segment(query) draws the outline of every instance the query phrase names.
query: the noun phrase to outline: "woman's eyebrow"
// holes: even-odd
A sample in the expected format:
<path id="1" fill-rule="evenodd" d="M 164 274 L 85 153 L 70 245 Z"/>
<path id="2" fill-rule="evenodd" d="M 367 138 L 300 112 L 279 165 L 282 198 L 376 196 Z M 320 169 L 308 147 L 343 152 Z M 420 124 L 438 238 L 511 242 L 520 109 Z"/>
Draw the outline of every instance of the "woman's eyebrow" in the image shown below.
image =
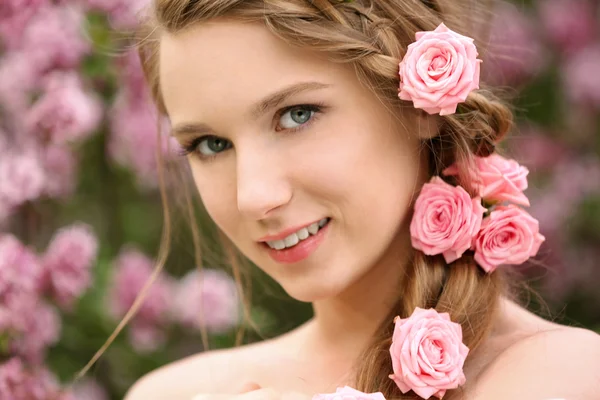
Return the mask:
<path id="1" fill-rule="evenodd" d="M 332 86 L 333 85 L 312 81 L 310 82 L 303 82 L 290 85 L 279 90 L 267 96 L 256 104 L 251 109 L 251 114 L 254 116 L 259 116 L 278 106 L 290 97 L 306 91 L 324 89 Z"/>
<path id="2" fill-rule="evenodd" d="M 172 136 L 191 136 L 212 131 L 208 125 L 201 123 L 182 123 L 172 128 L 171 133 Z"/>
<path id="3" fill-rule="evenodd" d="M 314 81 L 293 84 L 285 87 L 267 96 L 251 107 L 251 115 L 257 117 L 264 114 L 282 103 L 287 99 L 302 92 L 327 88 L 333 86 L 330 84 L 326 84 Z M 202 134 L 203 133 L 214 132 L 208 125 L 201 123 L 191 123 L 182 123 L 173 127 L 171 131 L 171 135 L 176 136 L 185 136 Z"/>

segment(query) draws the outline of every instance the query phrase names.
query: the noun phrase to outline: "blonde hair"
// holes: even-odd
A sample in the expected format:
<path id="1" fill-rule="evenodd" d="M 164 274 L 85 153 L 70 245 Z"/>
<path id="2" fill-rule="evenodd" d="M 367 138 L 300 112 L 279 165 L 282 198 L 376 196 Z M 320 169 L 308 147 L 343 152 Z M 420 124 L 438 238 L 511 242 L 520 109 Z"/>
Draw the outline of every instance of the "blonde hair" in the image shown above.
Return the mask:
<path id="1" fill-rule="evenodd" d="M 481 1 L 463 0 L 355 0 L 351 1 L 331 0 L 155 0 L 140 43 L 139 52 L 150 89 L 160 111 L 166 113 L 161 97 L 158 71 L 159 37 L 162 32 L 174 33 L 196 24 L 220 17 L 263 23 L 274 35 L 295 46 L 307 46 L 328 56 L 331 61 L 353 66 L 360 81 L 378 95 L 384 105 L 393 110 L 407 106 L 398 99 L 398 65 L 408 45 L 414 41 L 416 31 L 433 30 L 442 22 L 455 31 L 474 37 L 481 53 L 484 48 L 476 30 L 486 22 L 486 13 Z M 386 398 L 418 398 L 413 394 L 403 395 L 388 376 L 392 371 L 389 349 L 393 328 L 392 319 L 397 315 L 405 317 L 411 314 L 415 307 L 430 308 L 449 313 L 452 320 L 462 325 L 465 343 L 474 353 L 490 331 L 500 296 L 507 290 L 505 277 L 499 272 L 485 275 L 470 256 L 465 256 L 448 266 L 442 257 L 431 257 L 416 251 L 407 266 L 400 297 L 356 367 L 356 388 L 366 392 L 382 391 Z M 512 114 L 506 105 L 483 89 L 471 94 L 465 103 L 461 104 L 459 113 L 441 118 L 439 134 L 425 143 L 430 153 L 430 175 L 436 175 L 454 161 L 470 161 L 473 155 L 486 156 L 494 152 L 497 144 L 512 127 Z M 238 254 L 230 247 L 228 251 L 237 279 L 240 275 Z M 140 302 L 136 303 L 117 330 L 121 330 Z M 465 173 L 459 175 L 460 182 L 471 191 Z M 161 269 L 169 245 L 161 247 Z M 447 392 L 446 399 L 461 395 L 459 390 Z M 168 245 L 168 229 L 162 240 Z M 114 334 L 99 353 L 103 351 L 116 334 Z M 200 240 L 195 236 L 195 245 L 200 246 Z"/>

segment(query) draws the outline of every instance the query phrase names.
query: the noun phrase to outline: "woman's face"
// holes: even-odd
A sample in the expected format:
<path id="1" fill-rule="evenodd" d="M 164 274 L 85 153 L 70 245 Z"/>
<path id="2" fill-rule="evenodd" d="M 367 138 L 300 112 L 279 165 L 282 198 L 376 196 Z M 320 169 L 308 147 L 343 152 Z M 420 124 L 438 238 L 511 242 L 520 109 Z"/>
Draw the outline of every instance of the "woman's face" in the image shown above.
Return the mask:
<path id="1" fill-rule="evenodd" d="M 203 24 L 174 35 L 164 35 L 161 40 L 160 77 L 164 100 L 177 140 L 190 150 L 188 157 L 195 182 L 207 211 L 219 227 L 244 254 L 279 283 L 291 296 L 303 301 L 313 301 L 336 295 L 358 282 L 391 254 L 390 250 L 407 241 L 407 221 L 412 198 L 425 173 L 419 134 L 408 122 L 400 123 L 371 92 L 361 85 L 351 67 L 335 64 L 310 51 L 289 46 L 258 24 L 219 21 Z M 319 221 L 328 223 L 317 231 Z"/>

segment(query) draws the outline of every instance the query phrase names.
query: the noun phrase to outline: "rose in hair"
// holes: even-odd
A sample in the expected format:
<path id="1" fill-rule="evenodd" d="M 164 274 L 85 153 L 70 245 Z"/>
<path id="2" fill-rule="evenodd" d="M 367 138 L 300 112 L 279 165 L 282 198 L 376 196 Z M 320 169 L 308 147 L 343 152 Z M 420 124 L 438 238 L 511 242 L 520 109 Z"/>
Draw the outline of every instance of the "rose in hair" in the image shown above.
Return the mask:
<path id="1" fill-rule="evenodd" d="M 480 228 L 485 209 L 481 204 L 481 198 L 473 198 L 460 186 L 455 187 L 445 182 L 439 177 L 435 175 L 430 182 L 424 185 L 419 196 L 416 201 L 414 213 L 410 227 L 412 244 L 414 248 L 421 251 L 427 255 L 434 255 L 443 254 L 446 262 L 450 263 L 461 257 L 463 253 L 470 248 L 473 240 Z"/>
<path id="2" fill-rule="evenodd" d="M 530 171 L 525 167 L 520 165 L 514 160 L 505 158 L 497 154 L 493 154 L 488 157 L 474 157 L 474 168 L 466 168 L 467 175 L 483 200 L 488 201 L 506 201 L 525 206 L 530 206 L 528 198 L 522 192 L 528 188 L 528 184 L 527 177 Z M 447 176 L 453 176 L 458 175 L 459 169 L 458 164 L 453 164 L 442 172 Z"/>
<path id="3" fill-rule="evenodd" d="M 458 104 L 464 102 L 471 91 L 479 88 L 480 70 L 481 60 L 477 59 L 478 53 L 473 39 L 459 34 L 449 29 L 442 23 L 433 31 L 416 33 L 416 41 L 408 46 L 407 52 L 400 65 L 400 86 L 399 99 L 412 101 L 416 108 L 420 108 L 431 114 L 449 115 L 455 113 Z"/>
<path id="4" fill-rule="evenodd" d="M 504 264 L 519 265 L 536 255 L 545 238 L 539 232 L 539 225 L 538 221 L 521 208 L 513 205 L 496 207 L 483 221 L 480 231 L 474 241 L 473 247 L 475 251 L 474 259 L 487 273 L 492 272 L 500 265 Z"/>
<path id="5" fill-rule="evenodd" d="M 337 388 L 335 393 L 322 394 L 318 394 L 313 397 L 312 400 L 385 400 L 384 396 L 381 392 L 371 393 L 364 393 L 348 386 L 341 388 Z"/>
<path id="6" fill-rule="evenodd" d="M 395 324 L 390 351 L 394 373 L 389 376 L 398 386 L 402 393 L 406 393 L 411 390 L 422 398 L 427 399 L 433 396 L 441 399 L 449 389 L 455 389 L 464 384 L 466 380 L 463 370 L 463 366 L 470 349 L 462 342 L 462 329 L 460 324 L 451 321 L 448 313 L 439 313 L 433 309 L 426 310 L 417 307 L 409 318 L 402 319 L 397 316 L 394 320 Z"/>

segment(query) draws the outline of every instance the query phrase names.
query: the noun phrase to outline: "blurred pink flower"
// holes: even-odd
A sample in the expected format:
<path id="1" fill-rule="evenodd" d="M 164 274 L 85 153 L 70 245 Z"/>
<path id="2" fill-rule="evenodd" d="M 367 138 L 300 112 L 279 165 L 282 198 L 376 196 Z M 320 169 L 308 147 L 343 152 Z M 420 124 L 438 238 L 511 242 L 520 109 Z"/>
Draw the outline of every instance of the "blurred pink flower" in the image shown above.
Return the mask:
<path id="1" fill-rule="evenodd" d="M 157 134 L 157 109 L 147 96 L 142 99 L 133 98 L 126 92 L 122 92 L 118 97 L 113 106 L 111 125 L 111 131 L 108 148 L 109 155 L 116 163 L 130 169 L 136 173 L 139 183 L 144 187 L 153 188 L 157 186 L 157 178 L 158 168 L 156 158 L 156 153 L 159 146 L 159 140 Z M 166 158 L 175 153 L 175 145 L 174 140 L 169 134 L 169 125 L 167 119 L 162 119 L 160 147 Z"/>
<path id="2" fill-rule="evenodd" d="M 504 85 L 519 84 L 538 73 L 545 67 L 546 57 L 537 34 L 534 20 L 522 10 L 511 4 L 503 2 L 496 2 L 497 6 L 493 12 L 494 17 L 491 25 L 488 52 L 484 59 L 482 70 L 482 76 L 484 80 L 492 84 Z"/>
<path id="3" fill-rule="evenodd" d="M 0 7 L 0 38 L 6 48 L 10 49 L 18 46 L 22 37 L 22 33 L 30 20 L 38 11 L 44 5 L 48 4 L 48 0 L 2 0 Z"/>
<path id="4" fill-rule="evenodd" d="M 3 155 L 0 159 L 0 200 L 5 203 L 11 205 L 16 206 L 30 200 L 33 200 L 40 196 L 43 190 L 45 176 L 43 168 L 37 155 L 31 148 L 20 152 L 13 151 Z"/>
<path id="5" fill-rule="evenodd" d="M 14 357 L 0 365 L 0 399 L 13 400 L 66 400 L 59 386 L 58 380 L 50 371 L 42 367 L 37 367 L 34 369 L 27 369 L 19 358 Z"/>
<path id="6" fill-rule="evenodd" d="M 592 46 L 582 49 L 567 59 L 563 69 L 563 79 L 565 92 L 570 100 L 579 105 L 589 106 L 600 111 L 600 74 L 598 74 L 598 65 L 600 65 L 600 43 Z"/>
<path id="7" fill-rule="evenodd" d="M 90 228 L 83 224 L 77 224 L 61 229 L 55 234 L 44 255 L 42 261 L 44 275 L 43 288 L 53 296 L 59 305 L 69 311 L 75 302 L 91 284 L 91 270 L 96 258 L 98 247 L 98 241 Z"/>
<path id="8" fill-rule="evenodd" d="M 556 163 L 567 156 L 567 148 L 558 141 L 552 138 L 548 133 L 544 132 L 539 128 L 531 126 L 522 130 L 522 134 L 512 141 L 512 148 L 516 154 L 516 158 L 533 171 L 540 169 L 546 169 L 554 167 Z"/>
<path id="9" fill-rule="evenodd" d="M 537 5 L 543 26 L 547 36 L 560 49 L 568 52 L 582 48 L 593 42 L 597 31 L 597 15 L 596 6 L 592 1 L 586 0 L 538 0 Z"/>
<path id="10" fill-rule="evenodd" d="M 9 295 L 17 293 L 35 297 L 38 293 L 38 289 L 41 276 L 41 270 L 39 260 L 35 253 L 24 245 L 15 237 L 9 234 L 0 234 L 0 300 Z M 4 303 L 4 301 L 0 301 L 0 309 Z"/>
<path id="11" fill-rule="evenodd" d="M 154 261 L 133 247 L 122 250 L 114 262 L 114 275 L 109 293 L 109 307 L 113 316 L 117 318 L 123 317 L 132 305 L 145 284 L 152 274 L 154 269 Z M 136 315 L 133 322 L 139 321 L 147 325 L 161 325 L 167 317 L 171 295 L 171 282 L 166 275 L 160 274 L 157 279 L 151 286 L 144 301 Z"/>
<path id="12" fill-rule="evenodd" d="M 41 270 L 39 261 L 35 253 L 25 246 L 14 236 L 7 234 L 0 234 L 0 332 L 11 332 L 18 335 L 26 332 L 30 324 L 29 319 L 32 315 L 39 299 L 39 285 L 41 277 Z"/>
<path id="13" fill-rule="evenodd" d="M 85 16 L 81 11 L 73 5 L 56 5 L 44 7 L 43 12 L 38 12 L 28 23 L 23 35 L 21 46 L 31 59 L 38 71 L 44 72 L 57 68 L 74 68 L 78 67 L 83 57 L 92 50 L 91 41 L 86 37 L 84 28 Z"/>
<path id="14" fill-rule="evenodd" d="M 536 197 L 532 201 L 531 214 L 540 222 L 540 231 L 550 235 L 559 230 L 563 226 L 564 220 L 571 210 L 571 204 L 564 204 L 560 202 L 548 192 L 544 192 L 544 194 Z"/>
<path id="15" fill-rule="evenodd" d="M 45 86 L 46 92 L 31 108 L 26 117 L 28 129 L 35 134 L 56 143 L 83 139 L 97 128 L 102 116 L 102 107 L 100 101 L 83 89 L 80 77 L 74 72 L 55 72 L 48 79 Z"/>
<path id="16" fill-rule="evenodd" d="M 577 159 L 566 159 L 555 166 L 552 171 L 552 176 L 549 184 L 542 188 L 533 191 L 531 213 L 540 223 L 540 231 L 545 235 L 562 237 L 565 233 L 565 225 L 574 212 L 576 208 L 586 196 L 593 195 L 600 193 L 600 160 L 594 157 Z"/>
<path id="17" fill-rule="evenodd" d="M 74 385 L 72 389 L 72 394 L 74 399 L 81 400 L 109 400 L 108 394 L 104 388 L 95 380 L 91 378 L 87 378 Z"/>
<path id="18" fill-rule="evenodd" d="M 166 341 L 166 334 L 162 328 L 153 324 L 146 324 L 139 321 L 134 321 L 129 328 L 129 341 L 134 349 L 141 354 L 150 353 L 159 349 Z"/>
<path id="19" fill-rule="evenodd" d="M 8 137 L 8 133 L 6 133 L 0 126 L 0 155 L 1 155 L 7 151 L 8 151 L 9 147 Z"/>
<path id="20" fill-rule="evenodd" d="M 76 168 L 77 166 L 75 157 L 72 151 L 68 147 L 59 145 L 52 145 L 45 149 L 45 153 L 43 159 L 43 163 L 46 173 L 44 193 L 50 197 L 63 198 L 67 198 L 73 193 L 76 182 Z"/>
<path id="21" fill-rule="evenodd" d="M 173 314 L 176 321 L 186 326 L 200 329 L 203 324 L 209 332 L 222 333 L 232 328 L 239 322 L 240 312 L 240 303 L 235 283 L 224 271 L 210 269 L 203 269 L 201 273 L 196 270 L 190 272 L 180 280 L 174 292 Z"/>
<path id="22" fill-rule="evenodd" d="M 570 203 L 578 203 L 586 197 L 600 193 L 600 159 L 594 156 L 580 156 L 576 159 L 557 165 L 554 171 L 554 182 L 555 190 L 561 194 L 561 199 Z"/>
<path id="23" fill-rule="evenodd" d="M 61 328 L 61 320 L 59 315 L 55 308 L 39 300 L 34 302 L 34 306 L 21 316 L 24 323 L 22 329 L 17 334 L 11 346 L 14 353 L 22 357 L 33 364 L 39 364 L 43 362 L 45 356 L 45 352 L 47 347 L 54 344 L 59 340 Z"/>
<path id="24" fill-rule="evenodd" d="M 3 54 L 0 58 L 0 108 L 4 109 L 7 114 L 12 116 L 12 119 L 20 119 L 20 114 L 23 114 L 29 106 L 29 98 L 32 91 L 38 87 L 40 78 L 34 67 L 34 63 L 27 53 L 21 52 L 11 52 Z"/>
<path id="25" fill-rule="evenodd" d="M 7 203 L 0 199 L 0 230 L 2 230 L 2 223 L 6 220 L 12 215 L 13 211 L 13 207 Z"/>
<path id="26" fill-rule="evenodd" d="M 151 0 L 85 0 L 85 2 L 90 9 L 103 12 L 107 14 L 110 22 L 113 27 L 119 29 L 128 29 L 135 28 L 139 23 L 139 19 L 138 14 L 148 6 Z"/>
<path id="27" fill-rule="evenodd" d="M 129 101 L 134 103 L 148 101 L 149 89 L 144 77 L 143 71 L 138 53 L 136 49 L 128 49 L 117 61 L 119 80 L 122 85 L 124 85 Z"/>

